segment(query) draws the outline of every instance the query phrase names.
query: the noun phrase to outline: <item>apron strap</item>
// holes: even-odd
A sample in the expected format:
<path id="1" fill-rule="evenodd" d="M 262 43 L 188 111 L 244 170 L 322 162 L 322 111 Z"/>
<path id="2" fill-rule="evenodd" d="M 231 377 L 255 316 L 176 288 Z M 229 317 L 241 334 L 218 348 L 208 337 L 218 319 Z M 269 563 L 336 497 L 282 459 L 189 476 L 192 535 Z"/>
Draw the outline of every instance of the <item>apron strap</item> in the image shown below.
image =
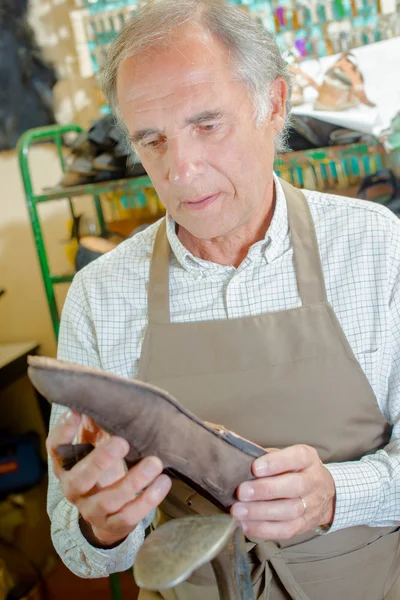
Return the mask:
<path id="1" fill-rule="evenodd" d="M 295 188 L 284 180 L 280 179 L 287 203 L 289 227 L 293 247 L 295 268 L 299 295 L 303 305 L 325 302 L 327 301 L 327 297 L 324 278 L 317 239 L 313 220 L 307 200 L 303 192 Z"/>
<path id="2" fill-rule="evenodd" d="M 266 542 L 258 541 L 247 545 L 247 551 L 254 549 L 256 555 L 259 562 L 259 566 L 255 570 L 252 576 L 252 580 L 253 586 L 256 586 L 258 590 L 257 600 L 269 600 L 270 592 L 270 586 L 272 579 L 272 574 L 271 567 L 292 600 L 311 600 L 301 588 L 294 578 L 288 566 L 285 562 L 282 556 L 281 550 L 275 542 Z M 260 581 L 262 577 L 264 581 Z"/>
<path id="3" fill-rule="evenodd" d="M 166 225 L 166 218 L 164 218 L 159 227 L 156 235 L 150 269 L 148 295 L 148 316 L 149 324 L 157 323 L 162 324 L 170 323 L 169 279 L 169 273 L 170 245 L 168 239 Z"/>

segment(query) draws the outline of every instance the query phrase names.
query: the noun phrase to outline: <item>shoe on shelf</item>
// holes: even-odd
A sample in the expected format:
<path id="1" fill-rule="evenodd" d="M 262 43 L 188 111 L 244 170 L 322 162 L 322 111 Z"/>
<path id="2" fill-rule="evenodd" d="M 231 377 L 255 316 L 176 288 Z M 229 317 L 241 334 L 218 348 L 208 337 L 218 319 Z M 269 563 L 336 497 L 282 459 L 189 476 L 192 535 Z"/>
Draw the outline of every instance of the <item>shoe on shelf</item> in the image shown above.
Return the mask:
<path id="1" fill-rule="evenodd" d="M 78 156 L 72 163 L 68 168 L 68 172 L 80 175 L 86 176 L 90 176 L 95 174 L 95 168 L 94 170 L 92 159 L 88 158 L 84 156 Z"/>
<path id="2" fill-rule="evenodd" d="M 91 176 L 82 175 L 68 171 L 67 170 L 62 177 L 57 187 L 67 188 L 69 187 L 73 187 L 81 185 L 85 185 L 93 182 L 93 177 Z"/>
<path id="3" fill-rule="evenodd" d="M 358 196 L 362 199 L 376 202 L 387 206 L 392 202 L 400 197 L 400 186 L 393 171 L 389 169 L 382 169 L 364 178 L 358 191 Z"/>
<path id="4" fill-rule="evenodd" d="M 124 166 L 124 162 L 117 158 L 111 153 L 104 153 L 93 159 L 93 168 L 97 171 L 119 171 L 123 170 Z"/>
<path id="5" fill-rule="evenodd" d="M 340 111 L 355 107 L 362 104 L 372 107 L 377 106 L 367 98 L 364 89 L 364 78 L 358 66 L 354 56 L 350 53 L 344 53 L 337 61 L 326 73 L 322 84 L 319 88 L 319 94 L 314 106 L 314 110 L 335 111 Z"/>
<path id="6" fill-rule="evenodd" d="M 117 126 L 113 115 L 108 115 L 93 123 L 89 131 L 78 134 L 68 146 L 71 152 L 66 161 L 66 171 L 63 176 L 58 187 L 66 188 L 77 185 L 102 182 L 127 178 L 131 178 L 147 174 L 144 168 L 134 155 L 125 138 L 123 130 Z"/>
<path id="7" fill-rule="evenodd" d="M 291 64 L 289 69 L 293 76 L 292 81 L 293 84 L 291 96 L 291 102 L 293 106 L 298 106 L 304 103 L 304 89 L 310 86 L 315 89 L 319 91 L 319 87 L 313 78 L 312 78 L 295 64 Z"/>
<path id="8" fill-rule="evenodd" d="M 115 126 L 115 120 L 114 115 L 110 114 L 96 121 L 88 131 L 88 138 L 90 142 L 91 142 L 100 149 L 105 150 L 111 149 L 115 142 L 114 140 L 110 138 L 110 132 Z"/>

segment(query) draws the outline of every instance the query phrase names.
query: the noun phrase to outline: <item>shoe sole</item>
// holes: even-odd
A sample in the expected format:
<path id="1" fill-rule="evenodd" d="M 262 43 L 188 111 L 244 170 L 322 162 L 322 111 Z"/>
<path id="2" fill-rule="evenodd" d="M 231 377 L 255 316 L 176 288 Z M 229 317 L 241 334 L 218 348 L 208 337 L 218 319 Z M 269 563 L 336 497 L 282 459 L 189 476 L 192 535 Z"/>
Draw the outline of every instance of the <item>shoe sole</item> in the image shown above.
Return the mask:
<path id="1" fill-rule="evenodd" d="M 236 492 L 239 483 L 255 479 L 251 469 L 254 459 L 267 453 L 264 449 L 221 427 L 211 427 L 187 410 L 174 398 L 163 390 L 143 382 L 45 357 L 28 357 L 28 376 L 35 387 L 49 402 L 64 406 L 93 419 L 97 425 L 110 434 L 123 437 L 130 445 L 130 450 L 125 460 L 130 468 L 147 456 L 157 456 L 162 461 L 165 471 L 181 480 L 226 512 L 237 499 Z M 94 447 L 63 446 L 60 452 L 66 463 L 70 468 Z"/>

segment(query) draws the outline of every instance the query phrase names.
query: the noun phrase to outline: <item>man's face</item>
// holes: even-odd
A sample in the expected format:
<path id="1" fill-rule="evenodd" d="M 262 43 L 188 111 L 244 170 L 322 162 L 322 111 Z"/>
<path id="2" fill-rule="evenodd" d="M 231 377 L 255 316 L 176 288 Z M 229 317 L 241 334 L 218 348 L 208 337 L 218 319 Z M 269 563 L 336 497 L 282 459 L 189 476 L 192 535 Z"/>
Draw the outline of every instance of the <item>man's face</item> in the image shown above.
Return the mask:
<path id="1" fill-rule="evenodd" d="M 186 25 L 174 31 L 169 48 L 156 50 L 137 58 L 127 59 L 119 68 L 117 86 L 118 99 L 121 113 L 140 158 L 150 177 L 161 201 L 175 221 L 195 237 L 206 240 L 228 235 L 238 231 L 260 215 L 264 215 L 271 198 L 275 137 L 283 126 L 286 86 L 280 79 L 273 83 L 272 110 L 262 125 L 256 126 L 253 105 L 246 87 L 235 76 L 227 51 L 220 43 L 195 25 Z"/>

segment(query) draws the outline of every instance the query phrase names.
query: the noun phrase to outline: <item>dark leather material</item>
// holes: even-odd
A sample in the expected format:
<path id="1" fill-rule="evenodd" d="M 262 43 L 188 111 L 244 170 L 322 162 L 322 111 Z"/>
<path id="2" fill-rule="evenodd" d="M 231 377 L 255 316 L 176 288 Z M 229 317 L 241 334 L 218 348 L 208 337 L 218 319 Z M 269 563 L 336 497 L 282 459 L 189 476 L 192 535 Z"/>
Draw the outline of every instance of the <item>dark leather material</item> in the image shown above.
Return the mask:
<path id="1" fill-rule="evenodd" d="M 91 453 L 95 447 L 91 444 L 67 444 L 58 446 L 57 452 L 62 461 L 62 465 L 65 471 L 69 471 L 79 462 Z"/>
<path id="2" fill-rule="evenodd" d="M 210 426 L 188 411 L 166 392 L 156 387 L 137 380 L 124 378 L 101 371 L 42 357 L 28 357 L 28 375 L 36 389 L 49 401 L 65 406 L 90 417 L 105 431 L 124 438 L 130 443 L 130 451 L 125 460 L 130 467 L 146 456 L 158 456 L 163 463 L 166 471 L 181 479 L 220 508 L 227 510 L 236 500 L 236 490 L 239 484 L 255 478 L 251 470 L 254 459 L 266 453 L 264 449 L 218 426 Z M 64 446 L 59 450 L 65 465 L 70 468 L 90 451 L 90 447 L 81 445 L 77 448 Z"/>

